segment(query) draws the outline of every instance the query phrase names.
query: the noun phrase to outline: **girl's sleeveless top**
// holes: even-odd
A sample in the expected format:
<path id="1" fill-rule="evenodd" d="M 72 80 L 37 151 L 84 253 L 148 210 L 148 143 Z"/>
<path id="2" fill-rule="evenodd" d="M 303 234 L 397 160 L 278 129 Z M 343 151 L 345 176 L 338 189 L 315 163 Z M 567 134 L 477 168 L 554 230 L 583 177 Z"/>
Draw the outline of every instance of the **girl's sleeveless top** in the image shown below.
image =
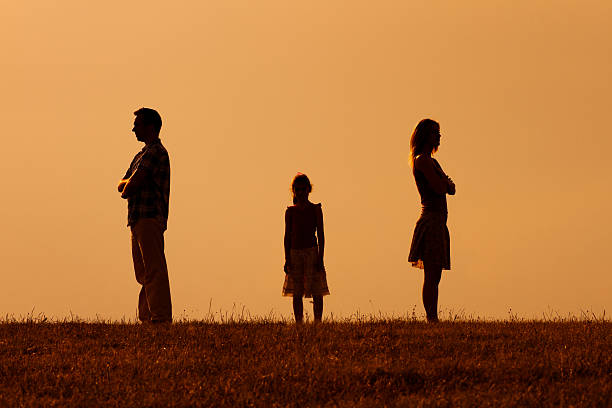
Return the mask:
<path id="1" fill-rule="evenodd" d="M 304 208 L 300 208 L 294 205 L 289 208 L 291 219 L 291 243 L 299 243 L 298 247 L 303 248 L 308 248 L 315 247 L 317 243 L 315 234 L 317 225 L 317 212 L 320 211 L 321 203 L 309 205 Z"/>

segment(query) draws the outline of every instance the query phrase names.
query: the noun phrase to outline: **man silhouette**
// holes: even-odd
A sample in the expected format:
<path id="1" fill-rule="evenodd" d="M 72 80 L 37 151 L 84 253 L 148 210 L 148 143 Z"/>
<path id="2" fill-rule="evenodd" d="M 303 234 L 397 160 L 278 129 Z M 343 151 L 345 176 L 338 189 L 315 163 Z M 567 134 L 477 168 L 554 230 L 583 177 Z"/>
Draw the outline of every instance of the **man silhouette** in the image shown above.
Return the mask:
<path id="1" fill-rule="evenodd" d="M 135 117 L 133 131 L 138 141 L 146 143 L 144 147 L 133 159 L 128 170 L 118 186 L 121 197 L 128 200 L 128 225 L 131 229 L 132 254 L 136 279 L 142 286 L 139 296 L 138 309 L 138 317 L 141 322 L 163 323 L 172 321 L 172 308 L 167 267 L 164 251 L 164 232 L 167 226 L 170 186 L 170 167 L 168 154 L 159 138 L 162 121 L 158 112 L 149 108 L 142 108 L 134 112 Z"/>

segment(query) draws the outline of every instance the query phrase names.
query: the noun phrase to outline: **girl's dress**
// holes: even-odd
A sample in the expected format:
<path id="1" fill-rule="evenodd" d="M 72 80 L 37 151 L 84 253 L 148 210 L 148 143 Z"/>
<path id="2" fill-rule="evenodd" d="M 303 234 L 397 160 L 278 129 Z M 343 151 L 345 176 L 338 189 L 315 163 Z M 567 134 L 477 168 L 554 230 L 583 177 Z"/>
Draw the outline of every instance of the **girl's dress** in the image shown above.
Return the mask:
<path id="1" fill-rule="evenodd" d="M 307 238 L 305 242 L 309 244 L 304 248 L 290 248 L 290 259 L 289 272 L 286 274 L 282 291 L 282 296 L 303 296 L 309 298 L 313 296 L 321 296 L 330 294 L 327 283 L 325 270 L 320 267 L 319 262 L 318 250 L 315 234 L 317 222 L 317 216 L 321 211 L 321 203 L 317 204 L 310 204 L 304 208 L 299 208 L 295 206 L 288 207 L 287 212 L 292 244 L 298 241 L 298 237 L 302 239 Z"/>
<path id="2" fill-rule="evenodd" d="M 416 224 L 410 249 L 408 260 L 413 266 L 424 270 L 425 266 L 450 270 L 450 237 L 446 222 L 448 213 L 447 209 L 446 194 L 438 194 L 431 187 L 427 181 L 423 173 L 417 169 L 413 169 L 413 174 L 421 197 L 422 213 Z M 433 159 L 436 167 L 441 174 L 444 174 L 441 167 L 437 161 Z"/>

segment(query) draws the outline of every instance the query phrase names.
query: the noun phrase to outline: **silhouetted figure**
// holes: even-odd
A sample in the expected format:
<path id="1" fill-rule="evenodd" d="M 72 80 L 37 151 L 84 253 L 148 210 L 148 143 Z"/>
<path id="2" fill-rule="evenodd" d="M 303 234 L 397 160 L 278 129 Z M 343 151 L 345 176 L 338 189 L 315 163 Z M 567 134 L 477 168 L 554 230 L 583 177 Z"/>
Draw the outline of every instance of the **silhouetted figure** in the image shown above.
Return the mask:
<path id="1" fill-rule="evenodd" d="M 294 205 L 287 208 L 285 215 L 285 233 L 284 237 L 285 259 L 284 270 L 286 274 L 282 292 L 283 296 L 292 296 L 295 321 L 300 324 L 303 320 L 303 304 L 302 297 L 313 298 L 314 321 L 321 322 L 323 312 L 323 296 L 330 294 L 327 284 L 323 258 L 325 242 L 321 204 L 312 204 L 307 197 L 313 188 L 306 174 L 297 173 L 292 183 L 293 201 Z"/>
<path id="2" fill-rule="evenodd" d="M 145 322 L 159 323 L 172 321 L 172 309 L 167 267 L 164 251 L 164 231 L 166 230 L 169 206 L 170 180 L 170 167 L 168 154 L 159 138 L 162 121 L 158 112 L 148 108 L 142 108 L 134 112 L 135 116 L 133 131 L 138 141 L 146 143 L 144 147 L 133 159 L 128 170 L 118 186 L 121 197 L 128 200 L 128 225 L 131 229 L 132 254 L 136 279 L 142 286 L 139 296 L 138 315 L 140 321 Z"/>
<path id="3" fill-rule="evenodd" d="M 440 165 L 432 156 L 438 149 L 441 137 L 439 124 L 431 119 L 423 119 L 416 127 L 411 137 L 410 144 L 413 173 L 419 193 L 421 197 L 422 213 L 415 227 L 408 260 L 415 267 L 424 269 L 424 282 L 422 294 L 423 301 L 428 321 L 437 322 L 438 287 L 443 269 L 450 270 L 450 235 L 446 224 L 447 220 L 447 209 L 446 194 L 455 195 L 455 186 L 452 180 L 445 174 Z"/>

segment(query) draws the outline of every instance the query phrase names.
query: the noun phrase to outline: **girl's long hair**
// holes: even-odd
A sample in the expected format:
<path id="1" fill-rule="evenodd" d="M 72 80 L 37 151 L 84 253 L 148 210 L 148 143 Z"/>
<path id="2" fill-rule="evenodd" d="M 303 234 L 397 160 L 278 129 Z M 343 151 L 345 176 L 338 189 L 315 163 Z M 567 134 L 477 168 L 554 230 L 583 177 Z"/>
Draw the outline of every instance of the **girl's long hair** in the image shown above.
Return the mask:
<path id="1" fill-rule="evenodd" d="M 439 123 L 431 119 L 423 119 L 416 126 L 411 136 L 410 143 L 410 161 L 412 166 L 414 166 L 414 161 L 416 157 L 422 154 L 430 154 L 436 151 L 437 147 L 433 146 L 432 140 L 434 135 L 439 129 Z"/>
<path id="2" fill-rule="evenodd" d="M 295 195 L 295 189 L 297 185 L 304 186 L 307 188 L 309 194 L 312 190 L 312 185 L 310 182 L 309 178 L 305 174 L 301 173 L 297 173 L 292 182 L 291 188 L 293 196 L 293 204 L 297 204 L 297 199 Z"/>

